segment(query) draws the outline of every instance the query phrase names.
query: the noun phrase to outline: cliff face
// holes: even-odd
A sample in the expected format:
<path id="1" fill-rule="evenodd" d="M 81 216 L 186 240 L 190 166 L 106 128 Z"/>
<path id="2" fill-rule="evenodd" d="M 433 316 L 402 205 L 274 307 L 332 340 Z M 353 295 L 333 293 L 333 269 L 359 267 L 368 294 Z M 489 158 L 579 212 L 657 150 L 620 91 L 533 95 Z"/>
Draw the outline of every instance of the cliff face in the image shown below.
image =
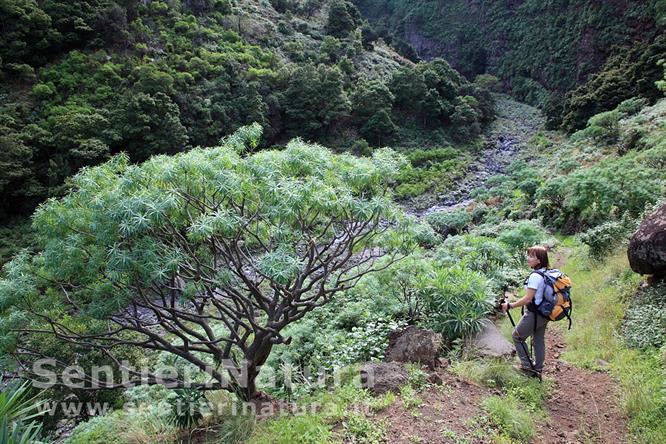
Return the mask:
<path id="1" fill-rule="evenodd" d="M 486 72 L 498 75 L 514 93 L 539 105 L 551 91 L 561 94 L 588 80 L 589 76 L 600 68 L 617 45 L 629 45 L 638 40 L 648 40 L 657 34 L 655 1 L 613 0 L 605 3 L 586 0 L 505 0 L 501 1 L 479 0 L 355 0 L 359 9 L 378 29 L 385 38 L 400 39 L 410 44 L 421 58 L 443 57 L 465 76 L 472 78 L 478 74 Z"/>

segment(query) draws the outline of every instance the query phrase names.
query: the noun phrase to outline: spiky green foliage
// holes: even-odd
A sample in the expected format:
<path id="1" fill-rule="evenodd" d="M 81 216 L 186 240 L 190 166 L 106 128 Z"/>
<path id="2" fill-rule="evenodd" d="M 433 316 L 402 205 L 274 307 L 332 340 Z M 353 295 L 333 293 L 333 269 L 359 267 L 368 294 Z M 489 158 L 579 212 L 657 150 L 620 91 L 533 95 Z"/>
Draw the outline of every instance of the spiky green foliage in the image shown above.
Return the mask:
<path id="1" fill-rule="evenodd" d="M 255 146 L 261 133 L 258 125 L 242 130 L 217 148 L 197 149 L 173 157 L 159 156 L 141 165 L 130 165 L 126 156 L 116 156 L 104 165 L 83 171 L 73 179 L 74 190 L 62 199 L 52 199 L 40 207 L 33 218 L 41 253 L 21 255 L 5 266 L 6 278 L 0 281 L 0 326 L 3 332 L 2 351 L 22 361 L 40 336 L 113 352 L 105 346 L 156 349 L 174 354 L 203 371 L 223 387 L 226 381 L 220 363 L 231 358 L 246 360 L 250 383 L 242 390 L 245 397 L 253 396 L 257 369 L 266 361 L 273 345 L 285 342 L 280 330 L 331 300 L 337 293 L 354 286 L 363 275 L 388 265 L 391 261 L 376 264 L 377 257 L 398 254 L 372 247 L 399 214 L 386 191 L 387 182 L 399 169 L 402 158 L 387 150 L 377 150 L 372 158 L 359 159 L 349 155 L 333 155 L 328 149 L 294 140 L 282 151 L 262 151 L 242 158 L 242 149 Z M 172 381 L 177 386 L 186 383 L 179 376 Z"/>
<path id="2" fill-rule="evenodd" d="M 30 421 L 41 415 L 38 409 L 44 402 L 39 400 L 37 397 L 30 394 L 29 382 L 22 383 L 14 383 L 0 391 L 0 442 L 4 444 L 32 444 L 37 442 L 41 432 L 41 425 L 35 421 Z"/>
<path id="3" fill-rule="evenodd" d="M 460 266 L 456 266 L 448 269 L 435 269 L 428 287 L 424 290 L 429 312 L 427 324 L 436 331 L 441 332 L 449 341 L 462 336 L 476 333 L 481 330 L 483 321 L 492 309 L 492 303 L 487 281 L 485 277 L 479 273 Z"/>

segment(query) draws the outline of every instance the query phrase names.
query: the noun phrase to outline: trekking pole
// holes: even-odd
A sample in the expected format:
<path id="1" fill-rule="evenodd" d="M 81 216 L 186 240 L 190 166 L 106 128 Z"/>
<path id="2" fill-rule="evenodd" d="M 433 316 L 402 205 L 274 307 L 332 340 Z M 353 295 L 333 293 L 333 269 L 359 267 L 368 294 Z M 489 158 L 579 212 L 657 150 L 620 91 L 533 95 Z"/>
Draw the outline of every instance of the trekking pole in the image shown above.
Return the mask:
<path id="1" fill-rule="evenodd" d="M 523 348 L 523 349 L 529 360 L 532 371 L 535 375 L 539 375 L 539 372 L 536 371 L 533 363 L 531 354 L 528 351 L 526 345 L 524 341 L 519 342 Z M 516 328 L 516 325 L 510 313 L 510 309 L 508 307 L 506 312 L 514 329 Z"/>

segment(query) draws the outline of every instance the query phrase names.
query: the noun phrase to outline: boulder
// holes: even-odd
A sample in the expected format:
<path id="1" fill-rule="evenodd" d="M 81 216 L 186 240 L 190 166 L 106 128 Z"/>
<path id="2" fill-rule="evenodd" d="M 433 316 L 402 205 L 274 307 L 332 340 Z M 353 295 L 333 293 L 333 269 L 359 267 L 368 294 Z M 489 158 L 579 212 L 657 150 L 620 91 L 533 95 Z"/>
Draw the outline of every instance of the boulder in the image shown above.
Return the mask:
<path id="1" fill-rule="evenodd" d="M 399 393 L 401 387 L 408 383 L 408 373 L 402 364 L 394 362 L 378 362 L 374 363 L 367 363 L 362 366 L 360 371 L 361 375 L 361 385 L 374 393 L 380 395 L 391 391 L 395 393 Z"/>
<path id="2" fill-rule="evenodd" d="M 511 357 L 515 352 L 515 348 L 501 333 L 494 323 L 488 321 L 484 323 L 483 329 L 472 339 L 468 345 L 472 352 L 483 357 Z"/>
<path id="3" fill-rule="evenodd" d="M 405 329 L 398 332 L 392 332 L 389 336 L 389 343 L 388 348 L 385 354 L 385 361 L 408 362 L 423 364 L 433 369 L 439 364 L 439 355 L 442 350 L 443 344 L 443 339 L 441 334 L 433 332 L 432 330 L 422 329 L 415 326 L 409 326 Z"/>
<path id="4" fill-rule="evenodd" d="M 646 217 L 630 240 L 627 253 L 630 265 L 633 270 L 638 273 L 662 276 L 666 274 L 666 203 L 655 212 Z"/>

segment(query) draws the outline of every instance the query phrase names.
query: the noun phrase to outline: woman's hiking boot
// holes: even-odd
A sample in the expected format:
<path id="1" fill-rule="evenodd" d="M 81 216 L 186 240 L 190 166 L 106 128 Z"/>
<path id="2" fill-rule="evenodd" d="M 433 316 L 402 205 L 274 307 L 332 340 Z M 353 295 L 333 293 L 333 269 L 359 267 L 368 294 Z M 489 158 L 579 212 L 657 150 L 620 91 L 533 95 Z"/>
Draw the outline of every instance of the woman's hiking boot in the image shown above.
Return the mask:
<path id="1" fill-rule="evenodd" d="M 520 365 L 514 365 L 513 368 L 518 372 L 524 375 L 529 377 L 533 377 L 539 379 L 540 381 L 542 380 L 542 376 L 540 371 L 537 371 L 530 368 L 524 367 Z"/>

